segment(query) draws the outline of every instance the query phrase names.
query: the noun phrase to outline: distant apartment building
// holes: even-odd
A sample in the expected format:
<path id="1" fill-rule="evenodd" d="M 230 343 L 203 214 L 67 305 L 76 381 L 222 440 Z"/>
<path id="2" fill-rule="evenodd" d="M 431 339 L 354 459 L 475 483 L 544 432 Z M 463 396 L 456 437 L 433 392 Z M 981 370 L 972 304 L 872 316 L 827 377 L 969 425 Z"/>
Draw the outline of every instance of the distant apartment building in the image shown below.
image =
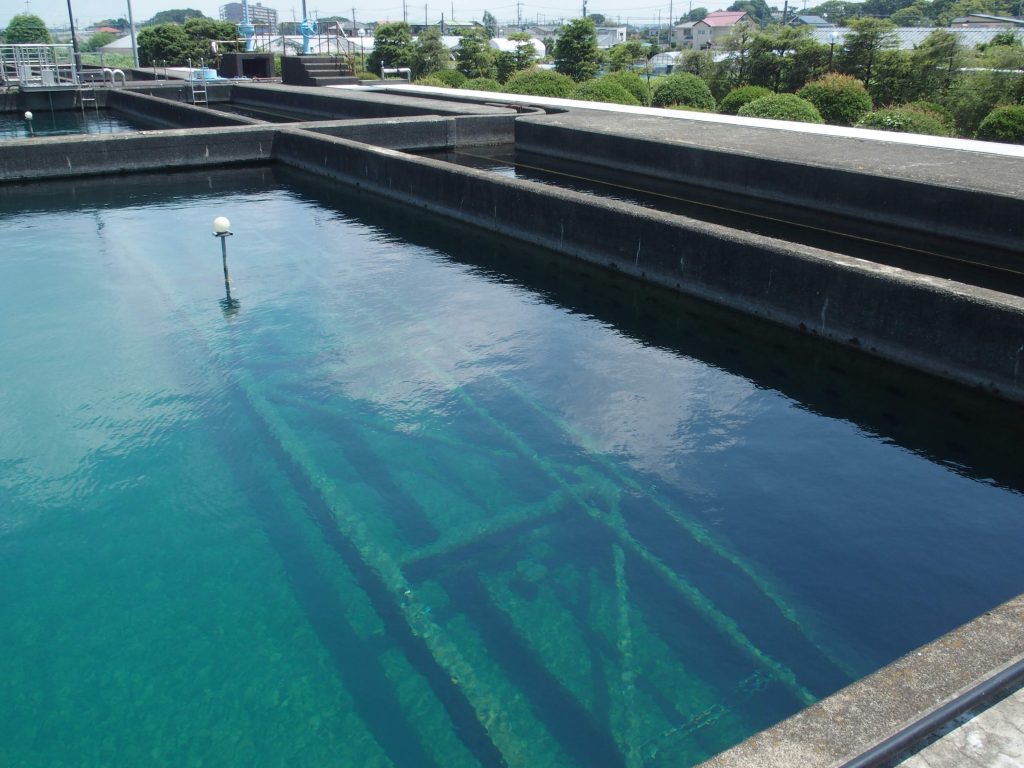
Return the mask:
<path id="1" fill-rule="evenodd" d="M 277 32 L 278 16 L 278 11 L 264 6 L 258 3 L 248 5 L 249 21 L 259 29 L 273 32 Z M 231 2 L 219 7 L 219 16 L 220 20 L 236 23 L 241 23 L 243 16 L 243 5 L 239 2 Z"/>

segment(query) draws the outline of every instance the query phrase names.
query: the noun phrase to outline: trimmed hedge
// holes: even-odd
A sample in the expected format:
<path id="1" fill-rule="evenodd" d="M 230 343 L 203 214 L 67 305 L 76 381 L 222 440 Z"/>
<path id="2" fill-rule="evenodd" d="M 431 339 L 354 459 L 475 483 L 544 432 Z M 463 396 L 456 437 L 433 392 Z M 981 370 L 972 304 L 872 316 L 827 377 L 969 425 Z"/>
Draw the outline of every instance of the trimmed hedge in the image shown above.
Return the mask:
<path id="1" fill-rule="evenodd" d="M 952 132 L 935 116 L 930 113 L 906 106 L 879 110 L 867 114 L 857 123 L 857 127 L 898 132 L 940 136 L 951 136 Z"/>
<path id="2" fill-rule="evenodd" d="M 1018 144 L 1024 144 L 1024 106 L 1018 105 L 997 107 L 989 113 L 982 122 L 975 137 L 982 140 Z"/>
<path id="3" fill-rule="evenodd" d="M 455 88 L 462 88 L 467 81 L 466 75 L 459 71 L 454 69 L 445 69 L 434 72 L 431 76 L 441 81 L 445 86 Z"/>
<path id="4" fill-rule="evenodd" d="M 559 98 L 570 98 L 577 85 L 569 76 L 549 70 L 532 68 L 517 72 L 511 76 L 504 86 L 504 91 L 508 93 L 554 97 Z"/>
<path id="5" fill-rule="evenodd" d="M 955 119 L 953 113 L 943 105 L 934 102 L 926 101 L 915 101 L 908 104 L 907 106 L 913 109 L 930 114 L 937 119 L 951 131 L 955 129 Z"/>
<path id="6" fill-rule="evenodd" d="M 862 82 L 852 76 L 835 73 L 830 73 L 807 84 L 796 92 L 798 96 L 810 102 L 815 106 L 825 122 L 832 125 L 852 126 L 872 109 L 873 103 Z"/>
<path id="7" fill-rule="evenodd" d="M 718 110 L 720 114 L 736 115 L 740 109 L 748 103 L 757 99 L 772 95 L 773 92 L 768 88 L 761 86 L 743 86 L 734 89 L 724 96 L 719 104 Z"/>
<path id="8" fill-rule="evenodd" d="M 601 78 L 603 81 L 616 83 L 632 95 L 640 105 L 649 105 L 651 96 L 651 89 L 648 84 L 642 77 L 635 72 L 626 70 L 619 71 L 610 73 Z"/>
<path id="9" fill-rule="evenodd" d="M 467 80 L 462 87 L 467 89 L 492 92 L 502 92 L 503 89 L 501 84 L 495 80 L 490 78 L 479 77 Z"/>
<path id="10" fill-rule="evenodd" d="M 822 124 L 824 121 L 816 107 L 808 101 L 793 94 L 774 94 L 750 102 L 742 107 L 738 112 L 739 116 Z"/>
<path id="11" fill-rule="evenodd" d="M 659 80 L 655 86 L 651 105 L 658 107 L 664 107 L 678 105 L 693 107 L 704 110 L 715 110 L 716 102 L 705 81 L 695 75 L 688 73 L 675 73 Z"/>
<path id="12" fill-rule="evenodd" d="M 635 106 L 639 106 L 640 102 L 629 92 L 617 83 L 604 78 L 597 80 L 590 80 L 578 86 L 573 92 L 571 98 L 579 100 L 621 104 Z"/>

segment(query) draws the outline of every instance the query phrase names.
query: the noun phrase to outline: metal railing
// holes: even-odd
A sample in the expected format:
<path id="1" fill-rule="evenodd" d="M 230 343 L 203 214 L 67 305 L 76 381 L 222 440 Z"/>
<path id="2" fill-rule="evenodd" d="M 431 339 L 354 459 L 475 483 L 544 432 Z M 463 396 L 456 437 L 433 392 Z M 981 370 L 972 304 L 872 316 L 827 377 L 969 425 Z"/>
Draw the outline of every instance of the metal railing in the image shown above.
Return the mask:
<path id="1" fill-rule="evenodd" d="M 78 87 L 79 77 L 74 61 L 73 46 L 67 45 L 12 44 L 0 45 L 0 81 L 5 86 L 17 86 L 23 90 L 37 88 Z"/>

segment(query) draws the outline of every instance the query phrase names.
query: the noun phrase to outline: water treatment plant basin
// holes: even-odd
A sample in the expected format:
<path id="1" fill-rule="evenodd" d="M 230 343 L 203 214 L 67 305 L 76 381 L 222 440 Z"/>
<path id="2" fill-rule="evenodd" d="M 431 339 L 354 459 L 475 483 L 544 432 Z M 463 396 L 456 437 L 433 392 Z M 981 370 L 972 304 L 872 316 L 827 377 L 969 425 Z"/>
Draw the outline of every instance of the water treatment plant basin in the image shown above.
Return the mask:
<path id="1" fill-rule="evenodd" d="M 0 201 L 0 648 L 0 756 L 7 765 L 267 765 L 608 767 L 693 766 L 1023 590 L 1018 544 L 1024 537 L 1022 465 L 1014 461 L 1021 411 L 957 387 L 562 257 L 291 171 L 269 167 L 7 186 Z M 233 302 L 226 302 L 220 245 L 209 227 L 220 214 L 232 221 L 226 248 Z"/>

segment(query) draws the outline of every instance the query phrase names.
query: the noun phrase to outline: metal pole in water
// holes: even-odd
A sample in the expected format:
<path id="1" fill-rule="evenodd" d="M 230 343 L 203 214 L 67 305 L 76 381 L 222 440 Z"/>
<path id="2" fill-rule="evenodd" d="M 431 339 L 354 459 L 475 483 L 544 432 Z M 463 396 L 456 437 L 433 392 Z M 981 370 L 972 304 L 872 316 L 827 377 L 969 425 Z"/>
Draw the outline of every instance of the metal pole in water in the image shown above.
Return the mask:
<path id="1" fill-rule="evenodd" d="M 222 262 L 223 268 L 225 289 L 226 295 L 224 305 L 226 309 L 233 309 L 238 303 L 231 297 L 230 288 L 230 279 L 227 260 L 226 238 L 233 234 L 230 230 L 231 225 L 228 218 L 220 216 L 213 220 L 213 235 L 221 240 Z"/>
<path id="2" fill-rule="evenodd" d="M 23 114 L 26 121 L 30 137 L 34 137 L 33 120 L 33 114 L 31 111 L 27 111 Z"/>

